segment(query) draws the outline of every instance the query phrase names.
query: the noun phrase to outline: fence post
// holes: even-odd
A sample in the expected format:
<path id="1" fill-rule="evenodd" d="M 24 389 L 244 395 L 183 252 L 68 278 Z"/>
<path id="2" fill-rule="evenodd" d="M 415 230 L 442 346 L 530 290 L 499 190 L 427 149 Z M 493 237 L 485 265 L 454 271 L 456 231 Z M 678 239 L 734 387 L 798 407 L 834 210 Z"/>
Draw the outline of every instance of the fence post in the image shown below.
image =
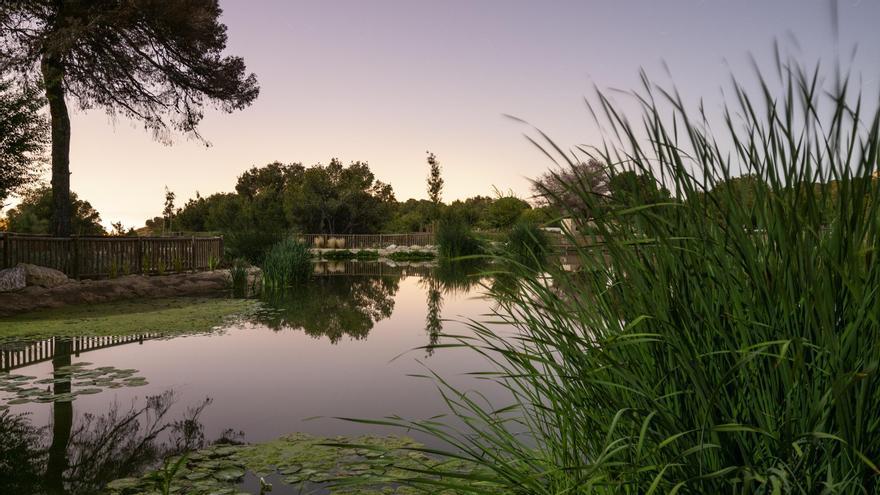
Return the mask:
<path id="1" fill-rule="evenodd" d="M 70 241 L 73 245 L 73 249 L 72 272 L 75 279 L 80 279 L 80 251 L 79 240 L 77 236 L 73 236 Z"/>
<path id="2" fill-rule="evenodd" d="M 8 232 L 4 234 L 4 251 L 3 268 L 11 268 L 11 243 L 10 239 L 12 235 Z"/>
<path id="3" fill-rule="evenodd" d="M 143 275 L 143 251 L 142 240 L 139 236 L 137 239 L 137 254 L 136 259 L 137 267 L 136 269 L 138 273 Z"/>
<path id="4" fill-rule="evenodd" d="M 192 272 L 196 271 L 195 261 L 196 263 L 196 244 L 195 235 L 191 236 L 190 251 L 190 268 Z"/>
<path id="5" fill-rule="evenodd" d="M 218 262 L 222 262 L 224 258 L 225 253 L 224 252 L 224 238 L 222 234 L 219 237 L 219 245 Z"/>

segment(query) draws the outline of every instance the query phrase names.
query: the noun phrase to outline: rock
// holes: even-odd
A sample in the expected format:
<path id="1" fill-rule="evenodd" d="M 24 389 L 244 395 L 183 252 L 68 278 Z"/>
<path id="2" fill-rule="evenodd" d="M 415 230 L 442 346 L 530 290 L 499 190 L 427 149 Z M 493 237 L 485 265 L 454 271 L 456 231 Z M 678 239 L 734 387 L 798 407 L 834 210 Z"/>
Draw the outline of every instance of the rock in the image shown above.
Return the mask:
<path id="1" fill-rule="evenodd" d="M 0 292 L 6 292 L 18 290 L 25 288 L 27 285 L 27 273 L 25 269 L 20 266 L 18 266 L 8 269 L 0 270 Z"/>
<path id="2" fill-rule="evenodd" d="M 54 269 L 30 264 L 21 263 L 16 266 L 20 267 L 26 271 L 26 284 L 29 286 L 37 286 L 50 288 L 69 283 L 70 279 L 62 272 Z"/>
<path id="3" fill-rule="evenodd" d="M 387 250 L 392 251 L 396 249 L 397 249 L 397 245 L 393 244 L 390 245 L 386 247 Z"/>

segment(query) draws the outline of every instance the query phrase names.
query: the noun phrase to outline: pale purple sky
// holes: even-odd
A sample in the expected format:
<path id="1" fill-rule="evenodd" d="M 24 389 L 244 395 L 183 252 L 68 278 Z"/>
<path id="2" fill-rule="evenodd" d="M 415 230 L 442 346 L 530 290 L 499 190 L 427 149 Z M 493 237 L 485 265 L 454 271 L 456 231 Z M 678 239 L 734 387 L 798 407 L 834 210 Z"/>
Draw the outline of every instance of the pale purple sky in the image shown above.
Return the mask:
<path id="1" fill-rule="evenodd" d="M 179 135 L 170 148 L 154 141 L 139 125 L 125 120 L 111 121 L 101 110 L 73 115 L 71 162 L 73 190 L 97 207 L 105 224 L 120 220 L 127 226 L 138 226 L 161 211 L 165 184 L 177 193 L 180 205 L 198 190 L 203 195 L 233 189 L 236 177 L 249 167 L 275 161 L 315 164 L 337 157 L 344 161 L 367 160 L 378 179 L 391 183 L 399 200 L 425 197 L 425 150 L 435 152 L 443 167 L 446 200 L 493 193 L 493 188 L 528 196 L 528 178 L 541 174 L 551 164 L 520 135 L 529 128 L 501 116 L 507 112 L 529 121 L 566 146 L 599 141 L 582 101 L 592 85 L 630 89 L 637 86 L 640 66 L 665 81 L 662 60 L 668 63 L 675 82 L 686 97 L 720 103 L 719 91 L 731 69 L 747 69 L 748 52 L 767 60 L 773 39 L 795 34 L 805 60 L 834 57 L 829 3 L 824 0 L 519 1 L 515 0 L 221 0 L 229 35 L 228 52 L 242 56 L 261 82 L 261 96 L 251 108 L 230 115 L 208 112 L 200 130 L 212 144 L 211 148 Z M 857 63 L 867 94 L 878 94 L 880 65 L 880 1 L 840 1 L 841 52 L 859 44 Z"/>

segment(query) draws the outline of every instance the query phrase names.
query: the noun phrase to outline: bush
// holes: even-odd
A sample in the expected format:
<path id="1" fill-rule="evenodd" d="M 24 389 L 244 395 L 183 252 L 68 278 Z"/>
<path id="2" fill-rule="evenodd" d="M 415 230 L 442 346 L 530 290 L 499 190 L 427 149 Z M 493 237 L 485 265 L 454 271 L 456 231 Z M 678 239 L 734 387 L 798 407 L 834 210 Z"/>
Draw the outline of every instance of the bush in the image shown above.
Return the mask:
<path id="1" fill-rule="evenodd" d="M 723 135 L 713 135 L 703 116 L 681 115 L 684 105 L 672 89 L 657 95 L 650 81 L 636 99 L 645 115 L 628 119 L 600 93 L 605 118 L 624 142 L 597 146 L 610 152 L 600 157 L 608 164 L 623 163 L 653 180 L 660 176 L 675 194 L 661 202 L 632 203 L 633 195 L 609 200 L 581 191 L 583 204 L 604 201 L 594 227 L 604 242 L 577 248 L 577 257 L 587 269 L 575 273 L 553 272 L 551 282 L 526 270 L 500 301 L 496 317 L 517 330 L 496 333 L 490 324 L 473 323 L 476 337 L 458 341 L 491 358 L 496 383 L 510 390 L 515 404 L 498 409 L 442 381 L 443 395 L 464 430 L 436 422 L 392 422 L 449 443 L 450 458 L 470 460 L 481 467 L 479 484 L 467 479 L 443 485 L 463 493 L 736 493 L 878 493 L 880 364 L 880 267 L 876 254 L 880 245 L 880 183 L 877 160 L 880 143 L 880 115 L 873 95 L 866 111 L 847 87 L 823 88 L 821 75 L 787 63 L 778 67 L 782 88 L 761 88 L 753 99 L 748 88 L 735 82 L 736 108 L 727 109 Z M 732 192 L 710 193 L 732 179 L 731 170 L 756 177 L 747 203 Z M 439 471 L 422 479 L 426 492 L 432 488 Z M 645 141 L 629 121 L 648 126 Z M 461 475 L 451 470 L 447 481 Z"/>
<path id="2" fill-rule="evenodd" d="M 283 235 L 278 233 L 247 230 L 249 231 L 238 231 L 226 233 L 224 236 L 225 259 L 243 258 L 252 264 L 260 266 L 263 264 L 263 258 L 272 246 L 276 244 L 282 239 Z"/>
<path id="3" fill-rule="evenodd" d="M 400 262 L 407 261 L 429 261 L 435 259 L 435 253 L 428 251 L 398 251 L 390 254 L 389 257 L 391 260 Z"/>
<path id="4" fill-rule="evenodd" d="M 251 265 L 244 258 L 236 258 L 230 267 L 229 273 L 229 277 L 227 281 L 229 287 L 232 291 L 233 297 L 243 298 L 248 296 L 248 273 Z"/>
<path id="5" fill-rule="evenodd" d="M 505 247 L 505 256 L 511 260 L 527 267 L 536 268 L 543 268 L 552 249 L 548 238 L 544 231 L 539 228 L 534 224 L 525 222 L 519 222 L 509 231 Z"/>
<path id="6" fill-rule="evenodd" d="M 483 250 L 481 241 L 476 237 L 468 225 L 462 220 L 455 218 L 448 218 L 440 223 L 437 230 L 436 239 L 438 246 L 439 256 L 446 258 L 453 258 L 481 254 Z"/>
<path id="7" fill-rule="evenodd" d="M 309 248 L 303 243 L 291 238 L 287 238 L 277 243 L 269 249 L 264 257 L 262 269 L 263 273 L 263 287 L 269 289 L 280 289 L 307 280 L 312 272 L 312 263 Z"/>
<path id="8" fill-rule="evenodd" d="M 333 250 L 331 251 L 326 251 L 321 254 L 321 258 L 332 261 L 349 260 L 356 258 L 356 254 L 349 250 Z"/>
<path id="9" fill-rule="evenodd" d="M 377 260 L 380 256 L 378 251 L 372 250 L 361 250 L 356 253 L 355 258 L 358 260 L 364 261 Z"/>

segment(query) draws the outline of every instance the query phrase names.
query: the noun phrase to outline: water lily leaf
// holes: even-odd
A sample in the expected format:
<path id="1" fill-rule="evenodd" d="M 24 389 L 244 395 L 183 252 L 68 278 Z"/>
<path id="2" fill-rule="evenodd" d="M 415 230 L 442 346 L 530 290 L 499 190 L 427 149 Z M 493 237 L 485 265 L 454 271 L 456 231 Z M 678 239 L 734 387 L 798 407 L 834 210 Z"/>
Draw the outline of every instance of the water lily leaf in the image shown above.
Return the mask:
<path id="1" fill-rule="evenodd" d="M 111 482 L 106 485 L 106 488 L 112 490 L 125 490 L 138 488 L 140 484 L 140 480 L 136 478 L 121 478 Z"/>
<path id="2" fill-rule="evenodd" d="M 103 390 L 99 388 L 87 388 L 79 390 L 76 392 L 79 394 L 87 395 L 100 393 Z"/>
<path id="3" fill-rule="evenodd" d="M 221 481 L 233 481 L 237 480 L 241 478 L 245 475 L 245 470 L 241 468 L 235 467 L 228 467 L 212 473 L 215 478 Z"/>
<path id="4" fill-rule="evenodd" d="M 289 475 L 294 474 L 300 472 L 303 468 L 303 466 L 298 464 L 292 464 L 284 467 L 283 469 L 279 470 L 279 474 L 284 475 Z"/>

